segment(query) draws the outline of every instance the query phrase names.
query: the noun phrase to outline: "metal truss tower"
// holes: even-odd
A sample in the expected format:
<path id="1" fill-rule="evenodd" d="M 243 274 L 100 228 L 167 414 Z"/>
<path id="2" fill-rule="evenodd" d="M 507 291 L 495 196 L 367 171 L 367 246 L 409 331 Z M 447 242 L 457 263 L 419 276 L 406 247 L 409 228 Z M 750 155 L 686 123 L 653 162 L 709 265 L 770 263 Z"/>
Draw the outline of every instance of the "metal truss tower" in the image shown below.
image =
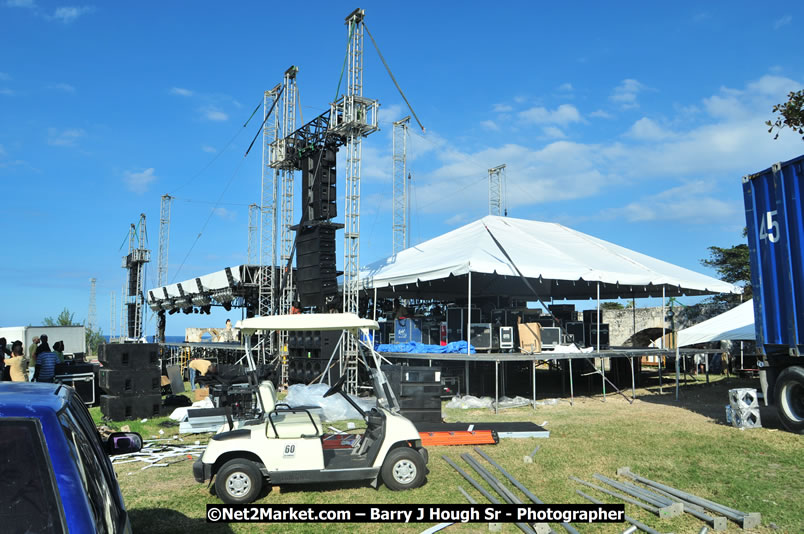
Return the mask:
<path id="1" fill-rule="evenodd" d="M 297 93 L 296 78 L 298 67 L 292 66 L 285 71 L 282 84 L 280 101 L 277 106 L 276 121 L 277 127 L 274 139 L 269 148 L 269 165 L 276 171 L 275 176 L 279 185 L 279 258 L 281 286 L 277 311 L 280 314 L 289 314 L 294 297 L 293 270 L 290 261 L 293 253 L 294 233 L 292 229 L 294 225 L 294 177 L 295 167 L 292 149 L 288 144 L 288 138 L 296 129 L 296 105 Z M 279 332 L 277 338 L 279 347 L 278 356 L 280 360 L 280 384 L 284 389 L 288 385 L 288 369 L 287 332 Z"/>
<path id="2" fill-rule="evenodd" d="M 110 341 L 112 341 L 115 335 L 117 327 L 116 324 L 116 310 L 115 293 L 113 290 L 110 294 L 110 320 L 109 331 Z"/>
<path id="3" fill-rule="evenodd" d="M 489 215 L 507 216 L 507 208 L 505 188 L 506 188 L 505 175 L 506 163 L 488 170 L 489 182 Z"/>
<path id="4" fill-rule="evenodd" d="M 145 214 L 141 214 L 138 228 L 132 223 L 129 234 L 129 253 L 123 259 L 123 268 L 128 270 L 127 283 L 127 291 L 124 290 L 125 296 L 124 304 L 126 309 L 127 337 L 134 339 L 139 339 L 143 336 L 144 310 L 144 296 L 143 285 L 145 281 L 145 266 L 150 260 L 150 250 L 145 248 L 147 239 Z"/>
<path id="5" fill-rule="evenodd" d="M 359 255 L 360 215 L 360 183 L 362 148 L 362 138 L 377 130 L 377 101 L 363 97 L 363 43 L 365 10 L 357 9 L 345 18 L 349 40 L 347 56 L 347 93 L 331 105 L 331 129 L 346 138 L 346 170 L 345 183 L 343 293 L 343 312 L 358 314 L 359 308 Z M 341 345 L 340 364 L 347 374 L 346 391 L 351 394 L 356 394 L 358 379 L 358 341 L 350 335 L 346 335 Z"/>
<path id="6" fill-rule="evenodd" d="M 393 249 L 391 253 L 395 254 L 408 247 L 409 243 L 407 237 L 407 215 L 408 201 L 406 157 L 407 153 L 407 140 L 410 115 L 393 123 L 393 242 Z"/>
<path id="7" fill-rule="evenodd" d="M 167 194 L 161 196 L 160 215 L 159 238 L 157 275 L 157 287 L 161 287 L 167 285 L 168 281 L 168 262 L 169 242 L 171 207 L 173 197 Z"/>
<path id="8" fill-rule="evenodd" d="M 249 265 L 256 265 L 259 259 L 258 238 L 259 206 L 253 203 L 248 206 L 248 224 L 247 247 L 247 259 L 246 263 Z"/>
<path id="9" fill-rule="evenodd" d="M 92 331 L 97 328 L 96 297 L 96 278 L 90 278 L 90 293 L 88 309 L 87 320 L 87 326 L 88 330 Z"/>
<path id="10" fill-rule="evenodd" d="M 253 251 L 259 255 L 260 275 L 259 289 L 258 316 L 266 316 L 276 313 L 276 281 L 274 275 L 276 271 L 276 238 L 277 234 L 276 221 L 277 190 L 279 178 L 279 171 L 270 165 L 272 158 L 272 145 L 278 137 L 279 119 L 276 113 L 272 121 L 265 120 L 266 115 L 277 100 L 281 86 L 278 85 L 272 89 L 264 92 L 264 114 L 262 168 L 260 204 L 259 249 Z M 274 352 L 274 333 L 259 334 L 258 351 L 259 361 L 264 364 L 268 355 Z M 251 248 L 251 235 L 249 243 Z"/>

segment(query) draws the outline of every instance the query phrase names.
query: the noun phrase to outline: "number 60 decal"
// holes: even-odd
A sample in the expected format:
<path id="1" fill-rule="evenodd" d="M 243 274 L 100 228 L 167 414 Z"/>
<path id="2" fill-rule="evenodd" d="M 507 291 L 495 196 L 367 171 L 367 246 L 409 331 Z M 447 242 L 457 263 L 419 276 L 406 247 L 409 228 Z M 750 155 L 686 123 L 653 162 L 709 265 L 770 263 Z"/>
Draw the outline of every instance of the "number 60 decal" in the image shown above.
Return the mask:
<path id="1" fill-rule="evenodd" d="M 766 212 L 761 224 L 759 235 L 760 239 L 767 239 L 772 243 L 778 242 L 780 238 L 780 229 L 779 222 L 773 218 L 779 213 L 775 210 Z"/>

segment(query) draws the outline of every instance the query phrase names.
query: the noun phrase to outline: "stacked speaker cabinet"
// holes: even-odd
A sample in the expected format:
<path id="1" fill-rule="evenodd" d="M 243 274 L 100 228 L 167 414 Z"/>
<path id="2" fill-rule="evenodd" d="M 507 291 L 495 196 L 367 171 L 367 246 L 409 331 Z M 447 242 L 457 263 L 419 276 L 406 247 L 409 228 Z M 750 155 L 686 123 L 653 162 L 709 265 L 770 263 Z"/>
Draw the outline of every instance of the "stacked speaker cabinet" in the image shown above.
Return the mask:
<path id="1" fill-rule="evenodd" d="M 104 416 L 113 421 L 132 419 L 148 418 L 160 415 L 161 399 L 161 375 L 158 344 L 144 344 L 128 343 L 126 344 L 104 344 L 99 346 L 99 360 L 102 366 L 99 372 L 99 386 L 103 393 L 100 400 L 101 410 Z"/>
<path id="2" fill-rule="evenodd" d="M 400 405 L 400 413 L 414 423 L 438 423 L 442 422 L 441 407 L 441 367 L 420 367 L 400 365 L 383 365 L 382 369 Z"/>

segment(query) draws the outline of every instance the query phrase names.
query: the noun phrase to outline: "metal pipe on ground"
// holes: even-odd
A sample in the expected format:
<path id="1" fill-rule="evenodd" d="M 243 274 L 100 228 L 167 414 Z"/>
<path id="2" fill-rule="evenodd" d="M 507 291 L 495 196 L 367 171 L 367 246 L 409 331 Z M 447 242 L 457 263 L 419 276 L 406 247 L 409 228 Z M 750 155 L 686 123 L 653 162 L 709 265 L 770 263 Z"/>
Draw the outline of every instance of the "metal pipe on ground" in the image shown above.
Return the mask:
<path id="1" fill-rule="evenodd" d="M 493 504 L 501 504 L 500 501 L 495 498 L 473 478 L 469 475 L 449 458 L 445 455 L 442 455 L 442 458 L 487 499 Z M 532 528 L 526 524 L 522 523 L 514 523 L 518 528 L 527 534 L 536 534 Z"/>
<path id="2" fill-rule="evenodd" d="M 508 472 L 478 447 L 474 447 L 474 450 L 483 458 L 502 473 L 507 479 L 535 504 L 544 504 L 544 503 Z M 562 521 L 561 526 L 571 534 L 579 534 L 577 530 L 568 523 Z M 534 454 L 540 448 L 537 447 L 532 454 Z"/>
<path id="3" fill-rule="evenodd" d="M 637 527 L 633 525 L 632 526 L 623 531 L 621 534 L 632 534 L 637 531 Z"/>
<path id="4" fill-rule="evenodd" d="M 651 488 L 655 491 L 649 492 L 653 494 L 661 493 L 660 497 L 664 497 L 668 500 L 675 503 L 679 503 L 683 506 L 683 511 L 699 519 L 708 523 L 716 531 L 726 530 L 727 526 L 727 519 L 722 516 L 712 516 L 708 514 L 706 509 L 663 491 L 656 488 Z M 628 485 L 637 488 L 638 486 Z"/>
<path id="5" fill-rule="evenodd" d="M 659 510 L 659 516 L 669 518 L 676 517 L 682 515 L 684 510 L 682 505 L 677 503 L 670 505 L 666 505 L 661 501 L 648 496 L 642 492 L 638 492 L 631 489 L 616 481 L 602 475 L 595 473 L 593 476 L 597 479 L 627 494 L 642 500 L 656 506 Z"/>
<path id="6" fill-rule="evenodd" d="M 510 504 L 522 504 L 522 501 L 520 500 L 497 479 L 485 469 L 473 458 L 467 453 L 460 455 L 497 493 Z M 545 523 L 533 523 L 529 524 L 537 534 L 548 534 L 553 532 L 551 528 Z"/>
<path id="7" fill-rule="evenodd" d="M 653 491 L 643 487 L 639 486 L 623 481 L 618 481 L 624 486 L 658 501 L 664 503 L 664 505 L 670 505 L 677 501 L 671 499 L 664 495 L 659 494 Z"/>
<path id="8" fill-rule="evenodd" d="M 602 492 L 616 498 L 632 504 L 649 511 L 659 516 L 659 509 L 653 506 L 634 499 L 630 497 L 617 492 L 611 491 L 596 485 L 573 476 L 569 476 L 570 479 Z"/>
<path id="9" fill-rule="evenodd" d="M 457 486 L 458 490 L 464 495 L 470 504 L 477 504 L 477 501 L 462 488 L 463 487 Z"/>
<path id="10" fill-rule="evenodd" d="M 632 525 L 649 534 L 660 534 L 659 532 L 653 529 L 641 522 L 626 515 L 623 515 L 624 519 Z M 588 495 L 579 489 L 575 492 L 588 500 L 594 504 L 600 505 L 604 503 Z"/>
<path id="11" fill-rule="evenodd" d="M 655 488 L 661 489 L 671 494 L 703 507 L 709 510 L 727 517 L 737 523 L 744 529 L 752 529 L 761 525 L 761 514 L 757 513 L 746 513 L 672 487 L 637 475 L 625 467 L 618 469 L 618 474 L 622 474 L 630 477 L 637 481 Z"/>

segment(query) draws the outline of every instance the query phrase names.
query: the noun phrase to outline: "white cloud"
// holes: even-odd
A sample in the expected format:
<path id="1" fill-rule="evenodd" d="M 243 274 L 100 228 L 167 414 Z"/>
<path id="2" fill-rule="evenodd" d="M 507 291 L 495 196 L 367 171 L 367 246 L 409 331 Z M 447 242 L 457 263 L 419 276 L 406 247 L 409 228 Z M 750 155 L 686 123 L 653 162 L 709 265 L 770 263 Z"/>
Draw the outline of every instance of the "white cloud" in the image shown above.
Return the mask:
<path id="1" fill-rule="evenodd" d="M 490 120 L 485 120 L 480 123 L 485 129 L 486 129 L 494 131 L 499 131 L 500 129 L 499 127 L 494 121 Z"/>
<path id="2" fill-rule="evenodd" d="M 217 207 L 213 209 L 213 213 L 218 217 L 225 220 L 232 220 L 236 219 L 236 213 L 227 209 L 224 207 Z"/>
<path id="3" fill-rule="evenodd" d="M 523 111 L 518 114 L 521 119 L 527 122 L 538 124 L 555 124 L 567 126 L 570 123 L 583 121 L 580 114 L 574 106 L 567 104 L 563 104 L 552 111 L 540 106 Z"/>
<path id="4" fill-rule="evenodd" d="M 8 96 L 12 96 L 16 93 L 12 90 L 7 88 L 4 88 L 0 89 L 0 95 Z"/>
<path id="5" fill-rule="evenodd" d="M 773 27 L 777 30 L 784 26 L 789 25 L 792 21 L 792 16 L 788 14 L 774 21 Z"/>
<path id="6" fill-rule="evenodd" d="M 650 118 L 644 117 L 634 123 L 625 135 L 632 138 L 643 141 L 654 141 L 666 139 L 673 136 L 675 134 L 667 130 L 663 129 L 660 125 Z"/>
<path id="7" fill-rule="evenodd" d="M 457 213 L 444 221 L 447 225 L 451 226 L 455 226 L 462 225 L 470 219 L 466 213 Z"/>
<path id="8" fill-rule="evenodd" d="M 597 110 L 590 113 L 589 117 L 595 118 L 599 118 L 610 119 L 614 118 L 614 115 L 603 110 Z"/>
<path id="9" fill-rule="evenodd" d="M 714 195 L 713 186 L 710 182 L 696 181 L 678 186 L 661 192 L 657 194 L 644 197 L 623 207 L 604 210 L 602 216 L 608 218 L 624 218 L 631 222 L 642 222 L 664 220 L 676 221 L 693 224 L 717 223 L 732 219 L 741 211 L 740 206 L 723 200 Z"/>
<path id="10" fill-rule="evenodd" d="M 188 97 L 193 95 L 193 91 L 184 88 L 174 87 L 170 89 L 170 94 Z"/>
<path id="11" fill-rule="evenodd" d="M 27 8 L 33 9 L 37 7 L 34 0 L 6 0 L 6 6 L 10 7 Z"/>
<path id="12" fill-rule="evenodd" d="M 499 104 L 494 104 L 493 108 L 492 108 L 494 112 L 501 113 L 509 112 L 513 111 L 513 107 L 507 104 L 503 104 L 497 103 Z"/>
<path id="13" fill-rule="evenodd" d="M 157 179 L 154 173 L 154 168 L 149 168 L 140 172 L 126 171 L 124 172 L 123 179 L 128 189 L 138 194 L 143 194 L 148 190 L 150 183 Z"/>
<path id="14" fill-rule="evenodd" d="M 227 114 L 218 108 L 214 106 L 207 106 L 200 109 L 203 117 L 208 120 L 215 121 L 225 121 L 229 118 Z"/>
<path id="15" fill-rule="evenodd" d="M 75 87 L 69 84 L 65 83 L 57 83 L 49 86 L 49 88 L 70 93 L 75 93 L 76 90 Z"/>
<path id="16" fill-rule="evenodd" d="M 57 20 L 63 23 L 68 24 L 74 21 L 84 14 L 92 13 L 94 11 L 94 7 L 88 6 L 67 6 L 63 7 L 58 7 L 50 18 Z"/>
<path id="17" fill-rule="evenodd" d="M 69 147 L 76 146 L 79 139 L 85 136 L 85 130 L 78 128 L 60 130 L 56 128 L 48 128 L 48 144 L 54 146 L 62 146 Z"/>
<path id="18" fill-rule="evenodd" d="M 204 152 L 211 153 L 215 153 L 218 151 L 213 147 L 208 145 L 204 145 L 201 147 Z"/>
<path id="19" fill-rule="evenodd" d="M 637 80 L 633 79 L 625 79 L 614 90 L 610 98 L 614 102 L 620 104 L 623 109 L 626 109 L 638 107 L 637 95 L 647 87 Z"/>
<path id="20" fill-rule="evenodd" d="M 560 139 L 566 138 L 566 134 L 559 128 L 555 126 L 546 126 L 542 129 L 545 136 L 549 138 Z"/>
<path id="21" fill-rule="evenodd" d="M 572 84 L 568 82 L 564 83 L 558 87 L 558 91 L 570 92 L 574 90 L 574 88 Z"/>

